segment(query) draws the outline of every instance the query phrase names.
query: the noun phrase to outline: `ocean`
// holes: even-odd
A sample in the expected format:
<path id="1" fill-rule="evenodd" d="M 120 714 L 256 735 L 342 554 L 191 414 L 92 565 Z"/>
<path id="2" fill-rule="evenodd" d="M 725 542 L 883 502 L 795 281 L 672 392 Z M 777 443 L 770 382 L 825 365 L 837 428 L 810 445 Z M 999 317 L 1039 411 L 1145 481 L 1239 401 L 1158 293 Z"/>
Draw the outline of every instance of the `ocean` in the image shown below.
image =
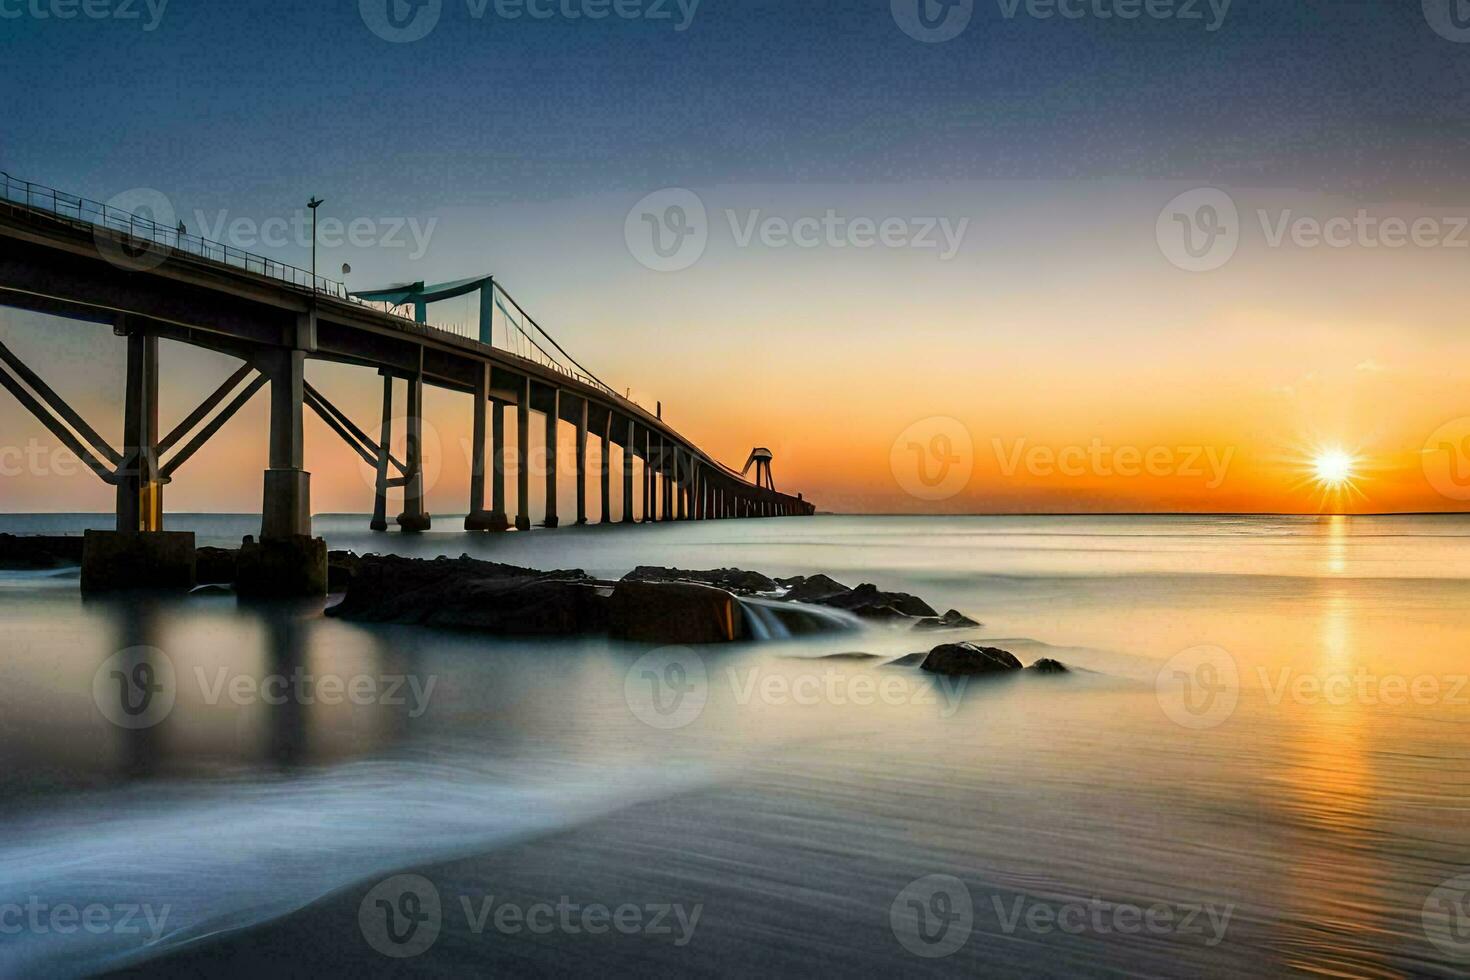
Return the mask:
<path id="1" fill-rule="evenodd" d="M 1297 973 L 1339 976 L 1460 975 L 1470 964 L 1470 593 L 1464 574 L 1470 517 L 821 517 L 467 535 L 447 516 L 427 535 L 371 534 L 364 516 L 319 516 L 315 526 L 332 548 L 425 557 L 461 555 L 617 578 L 639 564 L 813 575 L 908 592 L 981 621 L 977 629 L 928 635 L 883 623 L 697 650 L 657 649 L 599 638 L 518 640 L 324 618 L 322 602 L 243 603 L 230 594 L 82 599 L 75 570 L 0 573 L 0 975 L 308 975 L 331 967 L 365 973 L 850 974 L 1052 976 L 1177 976 Z M 890 660 L 961 638 L 1068 665 L 1069 673 L 961 679 L 934 676 Z M 196 530 L 199 544 L 233 545 L 259 525 L 249 516 L 169 515 L 169 528 Z M 0 532 L 70 533 L 111 523 L 105 516 L 6 515 Z M 119 702 L 115 682 L 141 668 L 160 694 L 144 708 Z"/>

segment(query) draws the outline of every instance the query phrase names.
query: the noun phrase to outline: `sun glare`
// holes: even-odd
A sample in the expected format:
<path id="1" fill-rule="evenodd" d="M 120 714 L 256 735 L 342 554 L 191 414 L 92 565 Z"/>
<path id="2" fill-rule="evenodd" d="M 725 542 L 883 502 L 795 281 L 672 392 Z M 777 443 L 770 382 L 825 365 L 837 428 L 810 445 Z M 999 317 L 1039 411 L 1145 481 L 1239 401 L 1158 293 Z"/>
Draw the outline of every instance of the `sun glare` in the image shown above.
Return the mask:
<path id="1" fill-rule="evenodd" d="M 1352 483 L 1355 472 L 1355 459 L 1343 450 L 1324 450 L 1316 456 L 1313 462 L 1315 477 L 1318 483 L 1327 489 L 1336 489 Z"/>

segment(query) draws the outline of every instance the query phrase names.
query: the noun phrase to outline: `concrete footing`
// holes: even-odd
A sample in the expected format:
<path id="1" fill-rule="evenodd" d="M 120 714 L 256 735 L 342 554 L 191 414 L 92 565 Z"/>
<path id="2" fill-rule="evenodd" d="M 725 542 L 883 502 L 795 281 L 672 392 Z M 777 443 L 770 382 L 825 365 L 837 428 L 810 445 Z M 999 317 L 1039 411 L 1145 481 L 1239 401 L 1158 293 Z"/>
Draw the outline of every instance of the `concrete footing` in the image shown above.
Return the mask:
<path id="1" fill-rule="evenodd" d="M 481 531 L 496 532 L 508 530 L 509 525 L 505 515 L 485 511 L 481 511 L 467 516 L 464 523 L 465 529 L 469 531 Z"/>
<path id="2" fill-rule="evenodd" d="M 294 536 L 283 538 L 269 538 L 256 542 L 246 538 L 238 555 L 236 590 L 240 596 L 273 597 L 300 597 L 325 595 L 327 591 L 327 547 L 324 539 L 305 536 Z"/>
<path id="3" fill-rule="evenodd" d="M 431 517 L 426 513 L 410 513 L 406 512 L 398 515 L 397 522 L 402 532 L 417 533 L 427 531 L 431 528 Z"/>
<path id="4" fill-rule="evenodd" d="M 195 585 L 196 558 L 194 532 L 124 532 L 87 530 L 84 537 L 81 579 L 81 590 L 85 593 L 138 589 L 189 589 Z"/>
<path id="5" fill-rule="evenodd" d="M 529 531 L 531 528 L 531 523 L 529 517 L 525 516 L 517 516 L 515 523 L 515 529 L 522 531 Z"/>

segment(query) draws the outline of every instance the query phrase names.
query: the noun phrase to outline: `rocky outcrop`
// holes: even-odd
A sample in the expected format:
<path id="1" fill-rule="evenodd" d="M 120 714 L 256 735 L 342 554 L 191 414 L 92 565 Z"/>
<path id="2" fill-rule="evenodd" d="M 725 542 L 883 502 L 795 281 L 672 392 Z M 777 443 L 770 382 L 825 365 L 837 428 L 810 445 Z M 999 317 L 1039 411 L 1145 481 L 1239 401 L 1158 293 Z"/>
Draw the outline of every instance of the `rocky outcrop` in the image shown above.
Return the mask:
<path id="1" fill-rule="evenodd" d="M 849 587 L 821 573 L 808 577 L 801 576 L 778 580 L 779 584 L 788 590 L 778 598 L 784 600 L 820 604 L 825 600 L 844 595 L 852 591 Z"/>
<path id="2" fill-rule="evenodd" d="M 980 646 L 969 642 L 938 645 L 930 651 L 920 666 L 924 671 L 952 676 L 962 676 L 1019 671 L 1023 668 L 1019 660 L 1009 652 L 997 648 Z"/>
<path id="3" fill-rule="evenodd" d="M 1064 674 L 1070 672 L 1068 667 L 1060 662 L 1049 658 L 1044 658 L 1037 661 L 1027 669 L 1042 674 Z"/>
<path id="4" fill-rule="evenodd" d="M 0 570 L 37 570 L 81 565 L 84 539 L 80 537 L 52 536 L 20 536 L 0 533 Z"/>
<path id="5" fill-rule="evenodd" d="M 845 610 L 863 618 L 876 619 L 894 619 L 902 617 L 937 617 L 936 611 L 921 599 L 906 593 L 881 591 L 873 584 L 863 584 L 852 590 L 820 600 L 815 600 L 817 604 Z"/>
<path id="6" fill-rule="evenodd" d="M 239 550 L 210 547 L 201 547 L 196 549 L 196 581 L 201 584 L 232 585 L 236 581 Z"/>
<path id="7" fill-rule="evenodd" d="M 428 624 L 482 629 L 495 632 L 515 632 L 518 625 L 536 625 L 534 632 L 575 632 L 576 611 L 564 618 L 553 616 L 540 606 L 554 597 L 576 601 L 582 593 L 560 589 L 528 589 L 534 583 L 590 584 L 581 570 L 547 572 L 467 558 L 426 560 L 384 556 L 353 557 L 351 561 L 338 563 L 348 574 L 347 590 L 341 602 L 327 609 L 327 615 L 355 621 Z M 536 607 L 520 616 L 510 607 L 521 601 Z"/>
<path id="8" fill-rule="evenodd" d="M 914 630 L 947 630 L 980 627 L 980 623 L 960 613 L 956 610 L 950 609 L 941 617 L 925 617 L 914 624 Z"/>
<path id="9" fill-rule="evenodd" d="M 725 642 L 743 638 L 745 630 L 741 608 L 732 594 L 724 590 L 696 583 L 633 581 L 625 579 L 616 585 L 609 603 L 609 632 L 615 639 L 668 644 L 703 644 Z"/>
<path id="10" fill-rule="evenodd" d="M 682 582 L 702 584 L 727 591 L 737 595 L 755 595 L 775 592 L 779 588 L 776 581 L 762 574 L 734 568 L 726 568 L 710 570 L 686 570 L 653 566 L 639 566 L 622 578 L 625 582 Z"/>

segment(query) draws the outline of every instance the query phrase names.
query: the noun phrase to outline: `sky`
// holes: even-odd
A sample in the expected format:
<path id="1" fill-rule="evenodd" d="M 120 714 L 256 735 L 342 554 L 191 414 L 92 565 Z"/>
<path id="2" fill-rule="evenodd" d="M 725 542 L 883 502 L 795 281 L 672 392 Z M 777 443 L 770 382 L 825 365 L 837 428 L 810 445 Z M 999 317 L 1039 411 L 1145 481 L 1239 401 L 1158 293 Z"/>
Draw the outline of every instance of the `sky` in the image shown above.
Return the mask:
<path id="1" fill-rule="evenodd" d="M 299 219 L 311 194 L 326 199 L 320 215 L 358 230 L 319 243 L 319 265 L 356 288 L 493 273 L 584 365 L 664 416 L 711 454 L 738 468 L 753 445 L 773 448 L 777 484 L 830 510 L 856 512 L 1461 511 L 1470 497 L 1470 359 L 1460 292 L 1470 248 L 1470 36 L 1444 3 L 1110 0 L 852 0 L 842 3 L 747 0 L 331 0 L 297 5 L 189 0 L 0 0 L 0 171 L 107 202 L 159 195 L 191 231 L 301 266 L 311 262 Z M 104 328 L 0 308 L 0 336 L 114 440 L 121 424 L 123 346 Z M 0 510 L 110 510 L 108 488 L 62 464 L 50 434 L 0 394 Z M 182 470 L 166 497 L 171 511 L 256 511 L 265 458 L 263 397 Z M 433 512 L 464 512 L 470 411 L 467 397 L 432 392 L 425 410 L 441 449 L 428 497 Z M 317 512 L 364 511 L 372 501 L 351 452 L 312 420 L 307 455 Z M 234 369 L 226 357 L 163 345 L 165 429 Z M 373 428 L 380 392 L 371 372 L 313 363 L 308 376 L 364 427 Z M 1323 486 L 1314 462 L 1349 457 L 1352 486 Z M 431 308 L 434 322 L 472 322 L 466 300 Z"/>

